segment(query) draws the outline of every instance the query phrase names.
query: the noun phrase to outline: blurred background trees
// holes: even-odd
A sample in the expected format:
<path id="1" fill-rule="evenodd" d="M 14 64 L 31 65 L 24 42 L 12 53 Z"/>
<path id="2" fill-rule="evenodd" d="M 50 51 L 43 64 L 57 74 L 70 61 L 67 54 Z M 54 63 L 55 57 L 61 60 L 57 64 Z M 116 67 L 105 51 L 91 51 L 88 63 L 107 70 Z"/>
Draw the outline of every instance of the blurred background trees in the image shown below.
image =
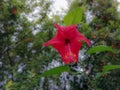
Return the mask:
<path id="1" fill-rule="evenodd" d="M 120 70 L 111 70 L 111 69 L 117 67 L 114 65 L 120 65 L 120 25 L 119 27 L 120 21 L 120 15 L 117 9 L 118 3 L 114 0 L 75 0 L 70 3 L 68 12 L 66 12 L 66 15 L 73 11 L 78 7 L 82 9 L 81 14 L 82 12 L 82 18 L 79 14 L 75 17 L 81 17 L 81 21 L 76 23 L 80 32 L 84 34 L 87 38 L 91 39 L 92 44 L 91 48 L 98 46 L 95 53 L 91 52 L 92 53 L 86 53 L 91 50 L 84 44 L 79 57 L 79 61 L 77 64 L 67 65 L 67 66 L 62 63 L 59 54 L 51 47 L 45 47 L 47 48 L 42 47 L 42 44 L 53 37 L 55 34 L 56 30 L 54 27 L 54 21 L 64 26 L 66 23 L 63 17 L 64 16 L 54 15 L 50 19 L 49 14 L 51 11 L 51 6 L 53 2 L 46 0 L 28 0 L 30 1 L 23 0 L 17 1 L 19 0 L 1 0 L 0 3 L 0 89 L 3 90 L 119 90 L 120 88 L 119 83 L 120 85 Z M 99 45 L 108 46 L 114 48 L 115 52 L 110 51 L 109 47 L 107 51 L 106 48 L 102 51 L 99 51 L 104 48 Z M 63 66 L 59 68 L 50 69 L 58 66 Z M 111 66 L 104 68 L 108 65 L 113 65 L 115 66 Z M 71 14 L 71 17 L 74 17 L 75 14 Z M 67 17 L 70 21 L 72 19 Z"/>

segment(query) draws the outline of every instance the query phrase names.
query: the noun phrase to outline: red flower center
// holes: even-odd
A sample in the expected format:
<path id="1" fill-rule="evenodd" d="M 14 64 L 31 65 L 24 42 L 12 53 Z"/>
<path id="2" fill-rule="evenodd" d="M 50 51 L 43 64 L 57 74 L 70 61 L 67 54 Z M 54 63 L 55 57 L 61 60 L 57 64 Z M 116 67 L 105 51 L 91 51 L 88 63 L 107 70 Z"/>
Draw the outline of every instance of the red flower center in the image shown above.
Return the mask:
<path id="1" fill-rule="evenodd" d="M 70 40 L 69 39 L 65 39 L 65 44 L 70 44 Z"/>

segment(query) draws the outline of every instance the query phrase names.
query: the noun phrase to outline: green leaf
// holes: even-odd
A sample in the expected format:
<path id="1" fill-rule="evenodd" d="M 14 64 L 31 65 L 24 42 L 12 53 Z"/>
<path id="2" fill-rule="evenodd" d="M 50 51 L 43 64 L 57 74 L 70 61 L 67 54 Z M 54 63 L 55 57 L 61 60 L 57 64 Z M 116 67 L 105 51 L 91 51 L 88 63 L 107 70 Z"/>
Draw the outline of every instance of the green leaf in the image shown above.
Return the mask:
<path id="1" fill-rule="evenodd" d="M 104 73 L 96 73 L 95 78 L 96 79 L 100 78 L 103 74 Z"/>
<path id="2" fill-rule="evenodd" d="M 58 75 L 62 73 L 62 72 L 66 72 L 70 71 L 70 68 L 67 66 L 60 66 L 53 68 L 44 72 L 44 73 L 39 76 L 43 77 L 47 76 Z"/>
<path id="3" fill-rule="evenodd" d="M 87 52 L 89 54 L 100 52 L 109 51 L 113 52 L 117 51 L 112 48 L 113 47 L 102 45 L 98 45 L 100 46 L 95 46 L 89 49 Z"/>
<path id="4" fill-rule="evenodd" d="M 32 83 L 32 86 L 37 85 L 37 84 L 39 81 L 41 77 L 52 76 L 58 75 L 62 73 L 63 72 L 69 72 L 70 70 L 70 68 L 69 67 L 65 65 L 66 66 L 59 66 L 51 69 L 44 72 L 43 74 L 39 75 L 36 76 L 31 79 Z M 34 82 L 34 83 L 33 84 L 33 82 Z"/>
<path id="5" fill-rule="evenodd" d="M 115 69 L 120 69 L 120 65 L 107 65 L 103 67 L 103 68 L 104 73 L 105 71 L 109 71 Z"/>
<path id="6" fill-rule="evenodd" d="M 64 19 L 64 24 L 67 25 L 76 24 L 80 23 L 80 22 L 82 19 L 82 8 L 79 7 L 75 9 L 67 13 L 68 14 L 64 17 L 63 21 Z"/>
<path id="7" fill-rule="evenodd" d="M 109 73 L 107 72 L 98 72 L 100 73 L 96 73 L 95 78 L 95 79 L 99 79 L 102 75 L 107 74 Z"/>

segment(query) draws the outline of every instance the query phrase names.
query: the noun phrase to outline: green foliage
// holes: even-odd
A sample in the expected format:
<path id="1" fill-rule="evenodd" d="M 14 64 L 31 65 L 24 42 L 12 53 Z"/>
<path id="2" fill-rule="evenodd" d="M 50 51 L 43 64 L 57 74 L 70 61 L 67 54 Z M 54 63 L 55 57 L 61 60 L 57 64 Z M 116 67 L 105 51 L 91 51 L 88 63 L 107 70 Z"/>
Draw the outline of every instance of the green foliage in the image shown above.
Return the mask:
<path id="1" fill-rule="evenodd" d="M 57 67 L 56 67 L 46 71 L 42 74 L 41 73 L 41 77 L 50 76 L 59 75 L 63 72 L 69 72 L 70 70 L 71 69 L 67 66 L 59 66 Z"/>
<path id="2" fill-rule="evenodd" d="M 63 21 L 64 19 L 64 23 L 65 25 L 78 24 L 80 23 L 82 19 L 82 13 L 83 15 L 82 10 L 82 8 L 78 7 L 77 8 L 67 13 L 68 14 L 64 17 Z"/>
<path id="3" fill-rule="evenodd" d="M 13 84 L 13 81 L 12 80 L 8 81 L 8 82 L 5 87 L 7 89 L 5 90 L 10 90 Z"/>
<path id="4" fill-rule="evenodd" d="M 113 47 L 102 45 L 98 45 L 100 46 L 95 46 L 89 49 L 87 52 L 89 54 L 100 52 L 110 51 L 111 52 L 115 52 L 117 51 L 112 48 Z"/>
<path id="5" fill-rule="evenodd" d="M 116 69 L 120 69 L 120 65 L 107 65 L 103 67 L 103 71 L 108 71 Z"/>

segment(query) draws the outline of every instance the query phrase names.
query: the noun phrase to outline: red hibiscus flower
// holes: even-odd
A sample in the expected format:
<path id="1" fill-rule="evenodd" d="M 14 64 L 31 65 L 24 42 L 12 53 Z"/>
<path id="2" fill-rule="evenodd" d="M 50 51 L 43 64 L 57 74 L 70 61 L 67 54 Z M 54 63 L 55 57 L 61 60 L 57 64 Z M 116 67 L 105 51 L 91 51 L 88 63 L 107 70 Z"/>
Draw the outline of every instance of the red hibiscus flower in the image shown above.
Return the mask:
<path id="1" fill-rule="evenodd" d="M 45 46 L 52 45 L 60 54 L 62 58 L 62 60 L 65 64 L 76 63 L 78 60 L 78 54 L 80 49 L 82 45 L 82 41 L 86 42 L 90 47 L 90 40 L 85 37 L 81 34 L 79 32 L 76 27 L 76 25 L 66 26 L 68 27 L 62 26 L 57 25 L 59 24 L 55 24 L 55 26 L 57 29 L 58 30 L 56 34 L 52 39 L 42 45 Z"/>

